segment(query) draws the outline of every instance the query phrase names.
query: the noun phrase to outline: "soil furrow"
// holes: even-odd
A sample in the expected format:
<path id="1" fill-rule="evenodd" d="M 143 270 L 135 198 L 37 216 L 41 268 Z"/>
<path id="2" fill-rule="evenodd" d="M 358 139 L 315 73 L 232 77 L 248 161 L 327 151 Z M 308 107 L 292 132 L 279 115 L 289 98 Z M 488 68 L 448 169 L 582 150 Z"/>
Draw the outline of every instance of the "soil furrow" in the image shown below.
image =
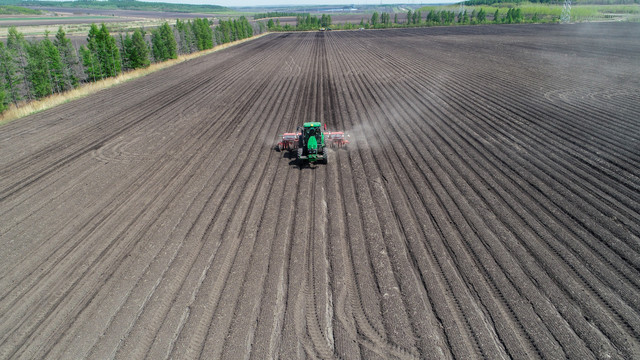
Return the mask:
<path id="1" fill-rule="evenodd" d="M 640 186 L 639 109 L 640 79 L 637 60 L 640 53 L 639 23 L 608 23 L 463 26 L 359 31 L 276 33 L 207 55 L 4 125 L 0 126 L 0 315 L 0 358 L 254 358 L 471 358 L 640 358 Z M 326 124 L 328 130 L 346 131 L 349 146 L 328 150 L 329 163 L 300 166 L 295 153 L 274 151 L 278 136 L 312 120 Z"/>

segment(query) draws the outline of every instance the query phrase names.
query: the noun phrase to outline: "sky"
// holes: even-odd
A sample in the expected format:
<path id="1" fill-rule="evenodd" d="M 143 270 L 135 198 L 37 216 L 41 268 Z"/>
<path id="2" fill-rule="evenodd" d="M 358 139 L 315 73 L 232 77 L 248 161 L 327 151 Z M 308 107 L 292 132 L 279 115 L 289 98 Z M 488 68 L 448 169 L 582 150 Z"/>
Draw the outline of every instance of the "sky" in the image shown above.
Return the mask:
<path id="1" fill-rule="evenodd" d="M 385 0 L 381 1 L 369 0 L 357 0 L 353 1 L 337 0 L 305 0 L 303 1 L 287 0 L 207 0 L 156 0 L 162 2 L 192 4 L 197 4 L 218 5 L 231 7 L 252 6 L 269 6 L 292 5 L 352 5 L 357 8 L 360 5 L 393 4 L 420 4 L 452 2 L 457 0 L 425 0 L 415 1 L 407 0 L 401 1 Z"/>

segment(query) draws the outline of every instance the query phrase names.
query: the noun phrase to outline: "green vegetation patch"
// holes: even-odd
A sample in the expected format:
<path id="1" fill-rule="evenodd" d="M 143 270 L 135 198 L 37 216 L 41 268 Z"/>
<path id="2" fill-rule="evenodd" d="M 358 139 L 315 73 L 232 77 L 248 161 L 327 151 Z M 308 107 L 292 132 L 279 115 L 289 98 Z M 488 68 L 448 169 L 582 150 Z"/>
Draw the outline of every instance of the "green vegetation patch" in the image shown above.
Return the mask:
<path id="1" fill-rule="evenodd" d="M 41 11 L 13 5 L 0 5 L 0 15 L 38 15 L 42 13 Z"/>

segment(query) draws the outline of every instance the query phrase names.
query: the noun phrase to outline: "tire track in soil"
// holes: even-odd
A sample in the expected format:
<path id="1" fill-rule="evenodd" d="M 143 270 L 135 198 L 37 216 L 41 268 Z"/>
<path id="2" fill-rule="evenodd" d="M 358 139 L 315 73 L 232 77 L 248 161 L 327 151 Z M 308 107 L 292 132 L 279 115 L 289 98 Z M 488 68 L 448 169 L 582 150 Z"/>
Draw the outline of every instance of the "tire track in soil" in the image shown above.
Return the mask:
<path id="1" fill-rule="evenodd" d="M 402 349 L 397 345 L 393 343 L 387 343 L 383 338 L 377 331 L 373 329 L 366 319 L 366 315 L 357 317 L 357 320 L 361 320 L 359 324 L 362 323 L 365 328 L 367 334 L 367 331 L 373 339 L 375 343 L 377 343 L 376 347 L 372 348 L 374 351 L 383 353 L 388 352 L 394 353 L 398 356 L 404 357 L 411 356 L 409 352 Z M 355 292 L 352 296 L 358 296 Z M 362 309 L 364 308 L 361 304 L 359 307 Z M 371 348 L 371 345 L 370 345 L 366 348 Z M 347 279 L 349 280 L 356 281 L 353 279 Z M 347 281 L 348 284 L 352 281 Z M 365 320 L 368 323 L 364 323 Z M 366 330 L 368 328 L 370 330 Z"/>
<path id="2" fill-rule="evenodd" d="M 478 332 L 474 332 L 471 327 L 468 327 L 468 330 L 472 333 L 473 333 L 476 338 L 477 336 L 477 334 L 482 333 L 482 331 Z M 368 85 L 364 84 L 366 85 L 356 85 L 356 87 L 365 88 L 372 85 Z M 375 116 L 371 115 L 370 114 L 369 118 L 375 118 Z M 471 326 L 470 323 L 467 322 L 468 326 Z M 480 351 L 480 349 L 478 346 L 477 350 Z M 483 355 L 484 358 L 487 355 Z M 374 98 L 372 97 L 370 96 L 370 98 Z M 483 325 L 478 325 L 481 326 Z M 376 102 L 378 102 L 377 100 Z"/>
<path id="3" fill-rule="evenodd" d="M 394 269 L 394 273 L 399 273 L 399 275 L 396 275 L 401 279 L 404 277 L 410 278 L 414 275 L 409 275 L 403 274 L 403 271 L 401 267 L 395 263 L 398 260 L 394 260 Z M 369 187 L 375 192 L 384 194 L 386 190 L 382 189 L 377 189 L 377 188 L 380 184 L 381 178 L 377 181 L 379 182 L 369 183 Z M 397 228 L 393 230 L 387 229 L 386 229 L 382 232 L 387 235 L 385 235 L 386 241 L 389 241 L 390 236 L 394 231 L 396 232 L 400 231 Z M 385 250 L 382 250 L 381 253 L 386 254 L 390 251 L 392 253 L 394 253 L 394 247 L 389 247 L 391 246 L 387 245 Z M 402 291 L 408 291 L 404 289 L 407 289 L 411 287 L 409 286 L 415 286 L 415 284 L 411 284 L 413 285 L 402 287 Z M 382 203 L 386 204 L 384 205 L 389 205 L 388 198 L 389 197 L 384 197 L 388 199 Z M 386 220 L 382 222 L 381 223 L 381 224 L 390 222 L 388 221 L 390 220 Z M 337 50 L 333 52 L 336 53 L 341 53 L 339 52 L 341 51 Z M 421 334 L 421 332 L 417 330 L 416 334 Z M 374 177 L 375 175 L 371 174 L 373 175 L 369 175 L 369 177 Z M 366 119 L 368 117 L 366 116 L 362 118 Z M 383 213 L 388 210 L 382 210 Z M 415 301 L 419 303 L 419 299 Z M 410 336 L 414 337 L 417 335 L 412 335 Z M 362 108 L 365 109 L 366 112 L 366 107 Z M 374 202 L 379 202 L 375 200 L 374 200 Z M 405 327 L 409 328 L 409 325 Z M 385 177 L 385 182 L 387 181 Z M 424 331 L 425 333 L 429 331 Z M 367 161 L 371 161 L 373 160 L 369 160 Z M 386 206 L 382 206 L 383 208 Z M 362 96 L 359 97 L 362 98 Z M 375 155 L 374 158 L 375 160 Z M 389 295 L 384 295 L 387 296 Z M 422 355 L 425 356 L 427 355 Z"/>
<path id="4" fill-rule="evenodd" d="M 231 323 L 233 311 L 219 306 L 214 317 L 220 326 L 216 328 L 207 335 L 207 339 L 211 340 L 206 343 L 202 353 L 207 357 L 218 358 L 223 350 L 224 343 L 215 340 L 223 337 L 227 337 L 229 333 L 228 329 Z M 233 304 L 238 305 L 239 301 L 237 296 L 243 282 L 237 281 L 228 281 L 225 287 L 231 289 L 225 292 L 233 299 L 221 299 L 219 304 Z M 265 171 L 273 172 L 273 167 L 268 165 L 274 164 L 272 159 L 277 158 L 277 154 L 272 151 L 271 147 L 267 147 L 266 153 L 268 154 L 269 158 L 265 163 L 262 175 L 259 176 L 260 179 L 267 178 L 271 178 L 271 175 L 264 175 Z M 243 269 L 247 269 L 249 257 L 245 257 L 245 262 L 237 261 L 234 265 L 238 270 L 232 271 L 232 275 L 243 273 Z M 245 228 L 252 223 L 245 219 L 242 222 L 243 229 L 240 234 L 245 234 Z M 275 129 L 281 127 L 282 118 L 275 122 L 274 121 Z M 269 186 L 269 193 L 274 182 L 261 183 L 261 186 Z M 256 240 L 252 236 L 243 235 L 244 238 L 250 238 L 254 241 Z M 260 209 L 256 211 L 262 212 L 265 209 Z M 248 244 L 246 247 L 252 246 L 252 244 Z M 269 101 L 266 103 L 273 103 Z"/>
<path id="5" fill-rule="evenodd" d="M 268 147 L 271 148 L 271 146 Z"/>
<path id="6" fill-rule="evenodd" d="M 317 308 L 321 303 L 318 299 L 321 295 L 327 293 L 328 287 L 322 290 L 321 281 L 322 273 L 327 273 L 323 267 L 326 256 L 321 249 L 326 247 L 326 230 L 325 226 L 327 217 L 325 191 L 323 186 L 318 187 L 317 183 L 326 183 L 326 170 L 325 166 L 313 168 L 313 176 L 310 176 L 311 186 L 309 200 L 309 213 L 308 220 L 310 225 L 308 230 L 307 239 L 306 260 L 308 264 L 307 276 L 301 289 L 300 302 L 295 305 L 301 307 L 303 293 L 304 295 L 305 331 L 310 335 L 312 348 L 305 348 L 307 354 L 314 358 L 316 354 L 323 359 L 334 358 L 334 351 L 329 339 L 330 328 L 324 329 Z M 316 121 L 326 123 L 324 119 L 324 103 L 328 100 L 324 94 L 322 86 L 315 86 L 318 94 L 313 98 L 317 99 L 315 106 Z M 316 65 L 314 84 L 324 84 L 324 79 L 327 75 L 324 62 L 320 60 Z M 318 43 L 318 53 L 316 58 L 321 59 L 326 58 L 326 50 L 324 46 L 324 33 L 317 33 L 314 43 Z M 302 333 L 301 328 L 297 327 L 298 334 Z M 298 319 L 297 326 L 302 322 Z"/>
<path id="7" fill-rule="evenodd" d="M 46 185 L 48 186 L 43 187 L 43 190 L 48 189 L 46 188 L 50 186 L 53 185 L 52 183 L 51 185 Z M 86 173 L 89 173 L 91 169 L 92 168 L 87 168 Z M 52 250 L 48 250 L 50 251 L 43 250 L 44 253 L 47 253 Z M 52 201 L 43 201 L 43 203 L 49 203 Z M 22 274 L 25 271 L 21 271 Z M 17 235 L 12 235 L 15 236 L 19 236 Z M 61 193 L 60 197 L 62 195 Z M 67 176 L 68 178 L 68 173 Z"/>
<path id="8" fill-rule="evenodd" d="M 252 349 L 255 334 L 252 322 L 256 320 L 260 305 L 259 299 L 264 297 L 256 295 L 241 295 L 242 301 L 235 302 L 234 310 L 227 312 L 233 314 L 253 314 L 249 316 L 239 316 L 235 315 L 229 320 L 231 323 L 227 335 L 231 340 L 222 344 L 217 344 L 217 348 L 223 351 L 222 347 L 224 346 L 224 350 L 223 355 L 230 356 L 241 350 Z M 243 281 L 242 290 L 243 293 L 255 294 L 258 290 L 264 293 L 264 284 L 265 279 L 262 274 L 266 274 L 263 269 L 268 266 L 269 261 L 271 257 L 264 257 L 265 251 L 254 250 L 257 248 L 264 247 L 259 240 L 251 252 L 250 268 L 246 273 Z M 257 228 L 261 228 L 263 224 L 269 224 L 269 221 L 264 219 L 269 217 L 276 226 L 270 230 L 268 226 L 263 227 L 267 232 L 274 234 L 281 221 L 280 217 L 272 214 L 268 207 L 275 211 L 279 206 L 272 207 L 271 203 L 279 203 L 278 199 L 283 197 L 283 191 L 287 191 L 285 186 L 276 196 L 269 195 L 269 200 L 263 214 L 261 215 L 260 222 Z M 279 183 L 274 176 L 278 175 L 284 178 L 289 178 L 290 169 L 280 167 L 282 162 L 276 162 L 270 161 L 271 166 L 280 168 L 273 173 L 273 183 Z M 285 98 L 292 95 L 293 82 L 290 78 L 287 82 L 287 88 Z M 252 271 L 255 263 L 257 267 L 261 267 L 263 271 Z M 286 111 L 279 110 L 274 113 L 274 119 L 279 114 Z M 213 357 L 219 356 L 219 352 L 215 351 Z M 280 127 L 283 121 L 281 117 L 279 121 Z M 258 235 L 257 240 L 264 237 Z M 270 99 L 269 103 L 276 103 Z M 216 336 L 210 336 L 209 338 L 216 338 Z M 253 285 L 247 285 L 247 283 L 253 283 Z M 277 219 L 273 219 L 274 215 Z M 256 233 L 260 231 L 256 229 Z"/>
<path id="9" fill-rule="evenodd" d="M 240 119 L 244 117 L 250 118 L 249 117 L 244 115 L 246 114 L 242 112 L 238 113 L 235 113 L 234 116 L 239 119 Z M 205 234 L 201 236 L 204 238 L 208 237 L 207 233 L 214 233 L 217 231 L 210 229 L 212 228 L 208 228 Z M 232 265 L 231 259 L 227 256 L 225 261 L 224 266 L 228 266 L 227 267 Z M 257 89 L 259 90 L 255 91 L 256 96 L 257 96 L 263 93 L 265 91 L 262 89 Z M 253 106 L 254 100 L 250 99 L 245 103 L 249 106 Z M 209 227 L 213 224 L 219 220 L 217 219 L 211 219 L 213 220 L 209 223 Z M 249 123 L 248 121 L 244 121 L 245 123 L 244 128 L 243 133 Z M 234 203 L 234 201 L 232 200 L 224 200 L 229 204 Z M 258 164 L 260 163 L 260 159 L 256 159 L 254 164 Z M 251 205 L 245 214 L 247 216 L 250 212 Z M 229 195 L 228 191 L 233 188 L 227 188 L 227 193 L 225 193 L 225 199 L 228 193 Z M 214 261 L 213 258 L 208 261 L 209 264 L 213 261 Z M 197 298 L 194 297 L 191 301 L 197 301 Z M 228 230 L 222 230 L 223 233 L 230 231 Z M 255 141 L 246 141 L 249 143 L 253 143 Z M 235 180 L 230 183 L 231 184 L 232 184 L 236 182 Z M 207 268 L 208 270 L 211 265 L 210 264 L 209 266 L 208 264 Z M 223 244 L 222 243 L 217 246 L 223 246 Z M 240 159 L 239 159 L 241 163 L 244 160 Z M 149 342 L 154 339 L 148 339 Z M 193 294 L 195 294 L 195 291 L 200 291 L 196 289 Z M 193 268 L 189 271 L 193 272 Z M 233 252 L 231 252 L 227 254 L 231 254 Z M 166 304 L 167 307 L 170 304 Z M 158 318 L 159 321 L 162 318 Z M 183 321 L 187 319 L 183 318 Z M 213 286 L 216 287 L 215 283 Z M 261 178 L 263 177 L 259 177 L 257 178 Z M 252 198 L 252 202 L 254 198 Z M 232 211 L 236 211 L 235 209 Z M 217 285 L 218 287 L 221 285 Z M 201 276 L 204 276 L 204 272 L 203 275 Z M 225 205 L 220 205 L 223 206 Z"/>
<path id="10" fill-rule="evenodd" d="M 315 195 L 310 171 L 315 171 L 319 169 L 299 168 L 300 178 L 298 185 L 298 199 L 295 205 L 296 218 L 292 228 L 289 255 L 289 273 L 287 291 L 287 304 L 292 304 L 285 309 L 282 339 L 286 346 L 280 350 L 280 356 L 301 358 L 306 353 L 312 357 L 316 357 L 314 342 L 323 344 L 322 331 L 309 333 L 307 326 L 312 325 L 306 323 L 308 318 L 305 310 L 314 311 L 305 303 L 312 300 L 306 298 L 306 288 L 314 283 L 309 284 L 306 274 L 314 259 L 310 259 L 308 250 L 314 240 L 310 235 L 314 226 L 314 212 L 315 204 L 313 200 Z M 314 86 L 319 76 L 318 59 L 320 52 L 318 41 L 318 34 L 310 33 L 303 37 L 310 42 L 310 53 L 311 59 L 308 63 L 308 72 L 301 93 L 296 119 L 296 126 L 300 126 L 300 122 L 319 121 L 322 115 L 316 111 L 322 100 L 318 98 L 318 87 Z M 324 354 L 331 354 L 332 350 L 327 350 L 325 345 Z"/>
<path id="11" fill-rule="evenodd" d="M 355 88 L 358 88 L 359 85 L 355 85 Z M 361 94 L 360 98 L 364 98 Z M 478 349 L 476 345 L 476 351 Z M 458 305 L 457 305 L 458 307 L 460 306 Z M 458 310 L 460 310 L 459 307 Z M 448 310 L 447 312 L 449 312 Z M 355 90 L 354 91 L 355 93 Z"/>

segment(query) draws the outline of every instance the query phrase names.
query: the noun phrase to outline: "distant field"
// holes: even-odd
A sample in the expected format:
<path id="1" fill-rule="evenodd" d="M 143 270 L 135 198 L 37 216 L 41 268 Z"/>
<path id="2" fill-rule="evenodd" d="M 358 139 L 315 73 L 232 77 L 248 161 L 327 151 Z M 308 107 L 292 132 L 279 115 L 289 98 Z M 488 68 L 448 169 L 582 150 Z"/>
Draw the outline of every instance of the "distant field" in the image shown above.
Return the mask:
<path id="1" fill-rule="evenodd" d="M 640 5 L 573 5 L 571 11 L 571 15 L 572 21 L 584 21 L 605 20 L 615 18 L 626 18 L 631 19 L 640 17 Z M 540 18 L 550 20 L 554 18 L 559 18 L 562 12 L 563 5 L 528 3 L 517 4 L 509 3 L 495 4 L 490 6 L 484 5 L 465 6 L 465 8 L 470 14 L 474 9 L 478 10 L 481 8 L 488 14 L 492 15 L 498 9 L 501 16 L 507 12 L 509 8 L 521 8 L 525 19 L 529 19 L 536 15 Z M 460 9 L 460 5 L 448 5 L 446 6 L 428 6 L 420 9 L 424 15 L 432 10 L 451 10 L 456 11 Z"/>
<path id="2" fill-rule="evenodd" d="M 131 10 L 118 10 L 53 7 L 38 7 L 30 10 L 45 14 L 41 16 L 15 16 L 0 18 L 0 38 L 6 37 L 9 26 L 15 26 L 28 37 L 42 37 L 46 31 L 55 33 L 60 25 L 71 38 L 78 37 L 81 44 L 88 31 L 90 23 L 106 23 L 111 32 L 128 31 L 139 27 L 149 28 L 156 27 L 166 21 L 173 22 L 177 19 L 204 18 L 215 18 L 228 17 L 233 13 L 215 14 L 170 12 Z M 62 16 L 52 16 L 57 14 Z"/>
<path id="3" fill-rule="evenodd" d="M 21 14 L 30 15 L 37 15 L 42 13 L 38 10 L 36 10 L 18 6 L 6 5 L 0 5 L 0 15 L 23 15 Z"/>
<path id="4" fill-rule="evenodd" d="M 19 32 L 23 33 L 27 39 L 43 37 L 47 31 L 54 34 L 61 26 L 76 46 L 84 44 L 90 27 L 91 23 L 105 23 L 112 34 L 120 32 L 132 31 L 132 30 L 140 27 L 147 29 L 159 26 L 166 20 L 162 19 L 131 19 L 115 17 L 105 17 L 93 19 L 74 19 L 63 21 L 55 21 L 51 20 L 47 21 L 17 22 L 0 22 L 0 42 L 7 36 L 8 30 L 10 26 L 16 26 Z"/>
<path id="5" fill-rule="evenodd" d="M 212 13 L 227 12 L 231 10 L 222 6 L 200 4 L 202 5 L 181 4 L 128 0 L 85 1 L 28 1 L 0 0 L 0 3 L 14 5 L 47 7 L 66 8 L 100 9 L 117 10 L 129 10 L 162 11 L 171 11 L 188 13 L 189 12 L 201 12 Z"/>
<path id="6" fill-rule="evenodd" d="M 20 21 L 42 21 L 51 20 L 56 21 L 60 20 L 64 21 L 71 20 L 87 20 L 100 19 L 111 18 L 106 16 L 78 16 L 64 17 L 55 16 L 51 17 L 26 17 L 22 18 L 18 17 L 0 18 L 0 21 L 4 22 L 13 21 L 13 22 Z"/>

